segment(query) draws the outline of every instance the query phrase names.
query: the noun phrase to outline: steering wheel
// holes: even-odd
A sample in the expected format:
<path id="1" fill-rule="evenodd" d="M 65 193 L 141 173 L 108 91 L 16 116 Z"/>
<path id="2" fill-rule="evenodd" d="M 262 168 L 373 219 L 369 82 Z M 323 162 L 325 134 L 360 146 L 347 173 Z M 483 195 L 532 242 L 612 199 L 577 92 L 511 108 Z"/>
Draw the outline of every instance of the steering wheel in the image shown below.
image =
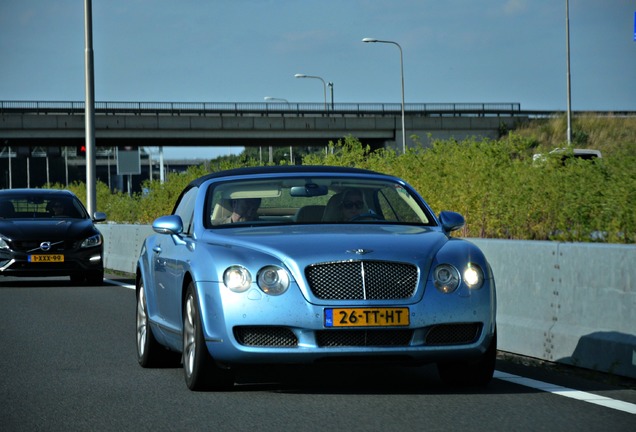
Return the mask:
<path id="1" fill-rule="evenodd" d="M 370 212 L 363 213 L 353 217 L 350 220 L 350 222 L 361 220 L 369 219 L 372 220 L 384 220 L 381 216 L 376 213 L 372 211 L 368 211 Z"/>

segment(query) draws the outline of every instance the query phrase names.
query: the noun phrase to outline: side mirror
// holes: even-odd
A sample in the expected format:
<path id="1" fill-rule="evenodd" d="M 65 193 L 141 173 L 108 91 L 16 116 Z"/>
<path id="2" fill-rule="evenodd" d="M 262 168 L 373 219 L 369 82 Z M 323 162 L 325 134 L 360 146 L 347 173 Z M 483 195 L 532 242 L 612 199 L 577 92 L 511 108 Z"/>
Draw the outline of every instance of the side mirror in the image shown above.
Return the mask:
<path id="1" fill-rule="evenodd" d="M 94 212 L 93 217 L 93 221 L 96 222 L 101 222 L 105 221 L 107 217 L 105 213 L 101 212 Z"/>
<path id="2" fill-rule="evenodd" d="M 460 214 L 456 212 L 448 211 L 443 211 L 438 215 L 444 231 L 448 233 L 462 228 L 465 224 L 465 218 Z"/>
<path id="3" fill-rule="evenodd" d="M 154 231 L 160 234 L 180 235 L 183 231 L 183 223 L 180 216 L 176 215 L 169 215 L 167 216 L 162 216 L 154 220 L 152 227 Z"/>

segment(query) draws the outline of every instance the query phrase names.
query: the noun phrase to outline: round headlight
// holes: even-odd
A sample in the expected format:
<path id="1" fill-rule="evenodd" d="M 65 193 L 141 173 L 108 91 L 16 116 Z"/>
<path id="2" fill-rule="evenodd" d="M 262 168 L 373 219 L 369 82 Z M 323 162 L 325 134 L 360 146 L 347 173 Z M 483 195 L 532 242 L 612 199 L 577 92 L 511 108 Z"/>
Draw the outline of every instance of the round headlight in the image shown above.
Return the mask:
<path id="1" fill-rule="evenodd" d="M 463 279 L 469 288 L 476 289 L 480 288 L 483 284 L 484 277 L 481 269 L 477 264 L 469 263 L 464 271 L 463 275 Z"/>
<path id="2" fill-rule="evenodd" d="M 289 276 L 286 270 L 277 266 L 266 266 L 259 271 L 257 277 L 257 283 L 261 290 L 266 293 L 272 295 L 279 295 L 283 293 L 288 289 L 290 282 Z"/>
<path id="3" fill-rule="evenodd" d="M 94 235 L 86 239 L 81 243 L 80 247 L 83 248 L 98 246 L 102 244 L 102 239 L 101 235 L 97 234 Z"/>
<path id="4" fill-rule="evenodd" d="M 456 290 L 459 285 L 460 278 L 458 270 L 454 266 L 447 264 L 441 264 L 436 267 L 434 271 L 434 284 L 438 290 L 444 293 L 450 293 Z"/>
<path id="5" fill-rule="evenodd" d="M 241 266 L 236 265 L 230 267 L 225 270 L 223 277 L 223 281 L 227 288 L 234 292 L 244 292 L 250 287 L 252 282 L 252 278 L 250 272 L 245 268 Z"/>

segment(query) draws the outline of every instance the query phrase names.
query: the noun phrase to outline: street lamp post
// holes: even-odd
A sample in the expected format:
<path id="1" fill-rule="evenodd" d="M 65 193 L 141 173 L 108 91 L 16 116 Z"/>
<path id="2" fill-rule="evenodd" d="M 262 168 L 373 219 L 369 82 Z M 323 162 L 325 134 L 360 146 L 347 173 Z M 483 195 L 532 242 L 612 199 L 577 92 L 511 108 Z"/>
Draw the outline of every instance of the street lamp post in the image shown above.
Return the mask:
<path id="1" fill-rule="evenodd" d="M 325 110 L 328 110 L 327 103 L 327 98 L 326 83 L 324 79 L 322 77 L 303 74 L 295 74 L 294 77 L 297 78 L 311 78 L 318 79 L 322 82 L 323 86 L 324 98 L 324 104 Z"/>
<path id="2" fill-rule="evenodd" d="M 373 38 L 363 38 L 361 42 L 370 43 L 382 43 L 393 44 L 397 46 L 400 52 L 400 60 L 401 82 L 402 101 L 401 106 L 401 112 L 402 134 L 402 141 L 403 153 L 406 153 L 406 145 L 405 122 L 405 108 L 404 85 L 403 55 L 401 46 L 397 42 L 385 40 L 380 40 Z"/>
<path id="3" fill-rule="evenodd" d="M 263 99 L 268 102 L 272 101 L 277 102 L 283 102 L 289 105 L 289 101 L 286 99 L 267 96 Z M 269 164 L 273 163 L 273 149 L 271 145 L 269 147 Z M 290 148 L 290 163 L 293 164 L 292 147 L 291 145 Z"/>
<path id="4" fill-rule="evenodd" d="M 89 213 L 92 216 L 96 210 L 96 166 L 95 143 L 95 113 L 94 90 L 94 64 L 92 18 L 92 0 L 84 0 L 84 22 L 85 44 L 85 132 L 86 154 L 86 206 Z"/>
<path id="5" fill-rule="evenodd" d="M 566 134 L 568 145 L 572 145 L 572 128 L 571 121 L 572 123 L 571 98 L 570 56 L 570 45 L 569 22 L 569 1 L 567 0 L 566 1 L 566 65 L 567 107 L 567 129 Z"/>

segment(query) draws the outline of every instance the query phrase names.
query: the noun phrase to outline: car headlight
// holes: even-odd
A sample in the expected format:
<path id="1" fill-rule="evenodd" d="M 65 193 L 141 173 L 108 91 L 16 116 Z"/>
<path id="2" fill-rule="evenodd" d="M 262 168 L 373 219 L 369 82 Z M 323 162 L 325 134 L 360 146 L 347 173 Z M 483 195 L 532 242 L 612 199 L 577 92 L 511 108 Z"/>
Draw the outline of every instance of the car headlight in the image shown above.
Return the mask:
<path id="1" fill-rule="evenodd" d="M 94 247 L 102 244 L 102 237 L 100 234 L 96 234 L 86 239 L 81 243 L 80 248 Z"/>
<path id="2" fill-rule="evenodd" d="M 9 245 L 8 244 L 5 240 L 4 238 L 0 237 L 0 249 L 9 249 Z"/>
<path id="3" fill-rule="evenodd" d="M 441 264 L 436 267 L 433 274 L 434 282 L 435 287 L 440 291 L 444 293 L 450 293 L 456 290 L 459 285 L 460 281 L 460 276 L 458 270 L 454 266 L 447 264 Z"/>
<path id="4" fill-rule="evenodd" d="M 483 285 L 484 277 L 483 271 L 481 269 L 478 265 L 469 262 L 466 268 L 463 273 L 463 279 L 467 286 L 472 289 L 479 289 Z"/>
<path id="5" fill-rule="evenodd" d="M 288 289 L 290 282 L 289 276 L 286 270 L 277 266 L 271 265 L 262 268 L 258 273 L 257 278 L 257 283 L 259 287 L 264 293 L 272 295 L 279 295 L 283 293 Z"/>
<path id="6" fill-rule="evenodd" d="M 244 292 L 250 288 L 252 281 L 252 277 L 249 271 L 244 267 L 235 265 L 226 269 L 223 276 L 223 281 L 226 287 L 232 291 L 237 293 Z"/>

